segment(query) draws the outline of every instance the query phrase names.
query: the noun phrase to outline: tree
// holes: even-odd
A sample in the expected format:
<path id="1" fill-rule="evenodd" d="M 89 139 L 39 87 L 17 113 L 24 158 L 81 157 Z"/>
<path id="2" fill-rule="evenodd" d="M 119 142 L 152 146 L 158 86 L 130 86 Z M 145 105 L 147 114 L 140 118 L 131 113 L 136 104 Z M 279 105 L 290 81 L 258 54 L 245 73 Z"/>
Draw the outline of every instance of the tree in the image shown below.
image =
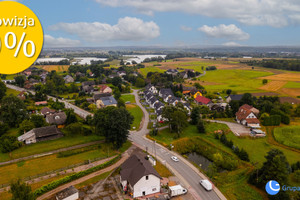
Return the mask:
<path id="1" fill-rule="evenodd" d="M 258 180 L 256 180 L 257 176 L 256 172 L 251 175 L 249 179 L 250 183 L 254 184 L 259 187 L 263 187 L 270 180 L 275 180 L 281 185 L 283 185 L 287 183 L 288 176 L 289 172 L 289 165 L 285 156 L 282 151 L 281 151 L 277 149 L 272 149 L 272 150 L 268 152 L 266 156 L 265 155 L 266 160 L 263 164 L 262 168 L 258 170 Z"/>
<path id="2" fill-rule="evenodd" d="M 200 118 L 200 108 L 198 107 L 196 107 L 192 110 L 191 115 L 191 124 L 196 125 L 198 122 Z"/>
<path id="3" fill-rule="evenodd" d="M 141 78 L 140 77 L 136 79 L 136 81 L 135 86 L 140 88 L 145 86 L 145 81 Z"/>
<path id="4" fill-rule="evenodd" d="M 254 104 L 254 100 L 251 94 L 249 93 L 245 93 L 242 97 L 241 102 L 240 100 L 241 105 L 245 104 L 252 105 Z"/>
<path id="5" fill-rule="evenodd" d="M 206 132 L 203 120 L 199 119 L 197 124 L 197 128 L 199 133 L 205 133 Z"/>
<path id="6" fill-rule="evenodd" d="M 7 89 L 5 84 L 1 81 L 0 82 L 0 102 L 1 100 L 5 95 Z"/>
<path id="7" fill-rule="evenodd" d="M 14 78 L 16 83 L 19 87 L 23 87 L 25 82 L 26 78 L 24 75 L 20 75 L 18 76 L 17 76 Z"/>
<path id="8" fill-rule="evenodd" d="M 267 79 L 263 79 L 262 82 L 264 85 L 268 83 L 268 80 Z"/>
<path id="9" fill-rule="evenodd" d="M 0 120 L 7 124 L 11 127 L 15 127 L 23 121 L 27 116 L 26 107 L 23 101 L 18 98 L 18 97 L 11 95 L 10 96 L 6 96 L 2 99 L 1 103 L 0 114 Z"/>
<path id="10" fill-rule="evenodd" d="M 183 128 L 187 126 L 188 124 L 187 120 L 187 116 L 186 113 L 181 110 L 177 109 L 179 110 L 174 111 L 174 113 L 172 115 L 172 119 L 170 123 L 171 123 L 172 129 L 173 130 L 174 130 L 177 135 L 177 137 L 180 137 L 180 133 L 182 133 Z"/>
<path id="11" fill-rule="evenodd" d="M 114 77 L 112 80 L 112 84 L 115 86 L 120 86 L 118 85 L 122 84 L 122 79 L 119 77 Z"/>
<path id="12" fill-rule="evenodd" d="M 125 108 L 126 107 L 125 104 L 124 100 L 120 98 L 119 98 L 117 102 L 117 106 L 120 108 L 121 107 Z"/>
<path id="13" fill-rule="evenodd" d="M 24 133 L 29 131 L 33 129 L 35 127 L 34 124 L 34 123 L 27 119 L 25 119 L 19 126 L 19 134 L 24 134 Z"/>
<path id="14" fill-rule="evenodd" d="M 2 122 L 0 122 L 0 136 L 1 136 L 9 130 L 9 129 L 8 125 Z"/>
<path id="15" fill-rule="evenodd" d="M 4 135 L 0 137 L 0 150 L 3 154 L 4 153 L 10 152 L 20 147 L 21 145 L 21 144 L 17 139 L 15 136 L 8 135 Z"/>
<path id="16" fill-rule="evenodd" d="M 17 181 L 12 183 L 10 189 L 10 193 L 12 193 L 12 200 L 34 200 L 36 199 L 34 194 L 31 190 L 31 187 L 27 184 L 20 181 L 22 180 L 18 179 Z"/>
<path id="17" fill-rule="evenodd" d="M 231 89 L 227 89 L 226 92 L 227 95 L 229 95 L 233 92 L 232 91 Z"/>
<path id="18" fill-rule="evenodd" d="M 121 93 L 119 89 L 117 87 L 114 91 L 114 97 L 117 101 L 121 96 Z"/>
<path id="19" fill-rule="evenodd" d="M 88 109 L 92 111 L 93 113 L 97 108 L 98 107 L 94 104 L 90 104 L 88 107 Z"/>
<path id="20" fill-rule="evenodd" d="M 45 118 L 41 115 L 37 115 L 33 114 L 35 115 L 31 115 L 30 120 L 34 125 L 35 128 L 37 128 L 45 126 L 46 124 Z"/>
<path id="21" fill-rule="evenodd" d="M 114 145 L 116 149 L 118 149 L 127 141 L 128 133 L 129 135 L 129 130 L 134 119 L 132 115 L 124 108 L 111 107 L 107 107 L 96 111 L 94 118 L 96 129 L 96 134 L 105 136 L 106 142 L 110 142 Z"/>
<path id="22" fill-rule="evenodd" d="M 195 85 L 194 86 L 199 90 L 204 89 L 204 87 L 197 82 L 193 84 Z"/>
<path id="23" fill-rule="evenodd" d="M 67 117 L 66 122 L 65 124 L 68 125 L 72 123 L 76 123 L 78 121 L 73 109 L 66 109 L 65 112 Z"/>

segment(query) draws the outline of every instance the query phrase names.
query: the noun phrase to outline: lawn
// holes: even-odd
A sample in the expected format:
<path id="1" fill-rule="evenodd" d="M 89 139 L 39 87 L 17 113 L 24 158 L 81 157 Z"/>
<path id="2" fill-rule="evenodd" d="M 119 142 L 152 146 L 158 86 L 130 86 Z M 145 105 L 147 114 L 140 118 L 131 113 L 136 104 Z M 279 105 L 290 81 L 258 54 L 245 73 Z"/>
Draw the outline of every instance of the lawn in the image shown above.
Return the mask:
<path id="1" fill-rule="evenodd" d="M 276 141 L 287 146 L 289 146 L 295 148 L 300 149 L 300 126 L 289 126 L 287 127 L 279 127 L 274 129 L 274 136 L 276 140 Z"/>
<path id="2" fill-rule="evenodd" d="M 148 66 L 150 67 L 147 67 L 139 69 L 140 73 L 145 77 L 147 76 L 148 72 L 157 72 L 162 73 L 165 71 L 157 67 L 153 66 Z"/>
<path id="3" fill-rule="evenodd" d="M 76 185 L 74 186 L 78 189 L 88 185 L 93 184 L 99 182 L 99 181 L 104 179 L 109 176 L 112 171 L 107 171 L 109 172 L 106 172 L 97 176 L 94 177 L 83 182 Z"/>
<path id="4" fill-rule="evenodd" d="M 7 87 L 6 95 L 9 96 L 11 94 L 15 95 L 15 96 L 19 94 L 21 92 L 8 88 Z"/>
<path id="5" fill-rule="evenodd" d="M 243 138 L 236 137 L 231 131 L 226 135 L 228 139 L 233 141 L 234 145 L 238 146 L 239 148 L 243 148 L 247 151 L 249 155 L 250 161 L 254 163 L 258 162 L 260 166 L 262 165 L 265 160 L 265 156 L 271 149 L 275 148 L 281 150 L 286 155 L 287 159 L 290 164 L 299 161 L 300 153 L 294 152 L 278 146 L 269 143 L 267 137 L 263 138 L 257 138 L 257 139 L 249 137 Z M 228 132 L 228 127 L 224 124 L 214 123 L 210 123 L 206 125 L 207 134 L 198 134 L 196 126 L 189 125 L 188 127 L 184 129 L 183 134 L 182 132 L 181 137 L 187 137 L 200 136 L 204 139 L 209 141 L 213 143 L 225 151 L 232 153 L 231 149 L 223 145 L 220 141 L 215 139 L 213 134 L 215 130 L 225 130 L 225 132 Z M 163 129 L 165 130 L 160 131 L 158 135 L 153 137 L 158 140 L 168 145 L 174 141 L 174 134 L 170 133 L 168 129 Z"/>
<path id="6" fill-rule="evenodd" d="M 79 136 L 67 136 L 59 139 L 48 141 L 41 142 L 34 144 L 24 146 L 10 153 L 11 154 L 5 153 L 0 153 L 0 162 L 27 156 L 46 152 L 54 150 L 72 146 L 89 142 L 101 140 L 103 139 L 103 137 L 94 135 L 88 136 L 83 136 L 77 135 Z"/>
<path id="7" fill-rule="evenodd" d="M 17 163 L 12 164 L 3 166 L 0 167 L 0 184 L 4 184 L 9 183 L 13 180 L 19 178 L 23 179 L 24 178 L 33 176 L 56 170 L 70 166 L 75 164 L 82 163 L 87 160 L 91 160 L 97 158 L 104 158 L 112 156 L 118 153 L 114 150 L 113 150 L 111 145 L 107 144 L 101 144 L 101 148 L 88 151 L 78 154 L 66 157 L 57 158 L 57 154 L 42 157 L 24 161 Z M 73 167 L 68 167 L 71 168 Z"/>
<path id="8" fill-rule="evenodd" d="M 230 89 L 238 93 L 253 92 L 261 92 L 264 90 L 257 89 L 262 86 L 262 80 L 256 78 L 271 75 L 273 74 L 269 72 L 259 71 L 252 70 L 254 71 L 246 70 L 223 70 L 219 69 L 221 70 L 207 71 L 205 76 L 200 78 L 201 80 L 200 84 L 203 84 L 206 90 L 211 91 L 217 91 L 219 92 L 225 89 Z M 205 86 L 205 82 L 209 82 L 211 84 L 206 85 Z"/>
<path id="9" fill-rule="evenodd" d="M 123 94 L 121 97 L 121 99 L 125 102 L 136 103 L 135 98 L 135 96 L 131 94 Z"/>
<path id="10" fill-rule="evenodd" d="M 288 83 L 284 85 L 284 88 L 300 88 L 300 82 L 293 82 L 289 81 Z"/>
<path id="11" fill-rule="evenodd" d="M 133 125 L 132 123 L 131 128 L 135 127 L 135 129 L 139 129 L 140 125 L 141 122 L 143 117 L 143 113 L 140 107 L 136 105 L 128 104 L 127 103 L 126 108 L 134 118 Z"/>
<path id="12" fill-rule="evenodd" d="M 168 168 L 158 161 L 156 161 L 156 165 L 154 167 L 157 172 L 158 172 L 161 177 L 165 177 L 167 178 L 171 176 L 173 176 L 173 175 L 169 170 Z"/>

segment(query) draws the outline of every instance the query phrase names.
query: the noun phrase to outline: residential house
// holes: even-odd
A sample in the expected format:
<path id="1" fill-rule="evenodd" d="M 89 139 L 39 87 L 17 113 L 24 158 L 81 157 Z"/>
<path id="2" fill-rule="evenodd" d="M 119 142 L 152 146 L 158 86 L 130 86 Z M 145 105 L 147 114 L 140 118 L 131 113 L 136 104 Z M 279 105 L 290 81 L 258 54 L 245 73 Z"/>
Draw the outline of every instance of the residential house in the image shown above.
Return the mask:
<path id="1" fill-rule="evenodd" d="M 45 116 L 49 114 L 53 114 L 57 111 L 51 109 L 47 107 L 43 107 L 40 111 L 41 114 Z"/>
<path id="2" fill-rule="evenodd" d="M 177 69 L 168 69 L 165 73 L 170 75 L 175 76 L 179 73 Z"/>
<path id="3" fill-rule="evenodd" d="M 198 90 L 193 90 L 195 89 L 191 90 L 191 93 L 190 93 L 193 97 L 195 99 L 199 96 L 203 96 L 201 92 Z"/>
<path id="4" fill-rule="evenodd" d="M 70 186 L 70 187 L 64 189 L 56 194 L 56 200 L 75 200 L 79 199 L 79 192 L 74 186 Z"/>
<path id="5" fill-rule="evenodd" d="M 47 105 L 48 102 L 46 101 L 42 101 L 38 102 L 35 102 L 35 105 L 38 106 L 43 105 Z"/>
<path id="6" fill-rule="evenodd" d="M 179 75 L 181 78 L 186 79 L 188 78 L 188 73 L 185 71 L 181 72 L 180 71 Z"/>
<path id="7" fill-rule="evenodd" d="M 226 102 L 229 103 L 229 102 L 234 100 L 235 101 L 240 101 L 242 99 L 243 95 L 243 94 L 239 95 L 230 95 L 226 98 Z"/>
<path id="8" fill-rule="evenodd" d="M 207 104 L 212 103 L 211 99 L 207 98 L 203 96 L 197 96 L 195 99 L 196 103 L 198 103 L 200 105 L 209 105 Z"/>
<path id="9" fill-rule="evenodd" d="M 149 102 L 150 107 L 153 108 L 155 107 L 155 103 L 156 104 L 160 101 L 155 97 L 154 97 L 150 99 Z"/>
<path id="10" fill-rule="evenodd" d="M 95 83 L 94 81 L 84 81 L 86 82 L 82 82 L 81 87 L 82 87 L 82 91 L 87 92 L 85 93 L 90 93 L 94 92 L 94 87 L 92 87 L 96 84 Z"/>
<path id="11" fill-rule="evenodd" d="M 30 83 L 28 83 L 24 85 L 24 88 L 28 90 L 33 90 L 34 89 L 34 85 Z"/>
<path id="12" fill-rule="evenodd" d="M 108 76 L 111 80 L 112 79 L 116 77 L 120 77 L 116 74 L 112 74 Z"/>
<path id="13" fill-rule="evenodd" d="M 259 113 L 259 110 L 258 110 L 252 106 L 248 105 L 249 104 L 245 104 L 241 106 L 236 114 L 236 121 L 241 124 L 247 126 L 251 127 L 252 128 L 260 128 L 260 121 L 258 120 L 256 115 Z"/>
<path id="14" fill-rule="evenodd" d="M 154 86 L 150 83 L 145 87 L 145 91 L 150 91 L 154 94 L 157 94 L 158 92 L 158 91 L 155 86 Z"/>
<path id="15" fill-rule="evenodd" d="M 183 103 L 184 109 L 188 111 L 188 115 L 192 114 L 191 113 L 191 109 L 192 110 L 189 103 Z"/>
<path id="16" fill-rule="evenodd" d="M 177 103 L 181 101 L 181 99 L 177 97 L 173 96 L 170 98 L 168 98 L 168 102 L 170 106 L 171 105 L 176 106 Z"/>
<path id="17" fill-rule="evenodd" d="M 73 83 L 74 82 L 74 78 L 72 76 L 68 75 L 64 77 L 65 84 L 66 83 Z"/>
<path id="18" fill-rule="evenodd" d="M 148 160 L 146 160 L 146 154 L 140 153 L 140 152 L 134 154 L 127 159 L 121 166 L 120 176 L 120 180 L 122 187 L 123 191 L 126 191 L 134 198 L 140 197 L 160 192 L 160 183 L 161 177 Z"/>
<path id="19" fill-rule="evenodd" d="M 108 97 L 112 95 L 109 93 L 105 93 L 95 92 L 93 96 L 94 103 L 95 102 L 98 100 L 100 100 L 100 98 L 104 97 Z"/>
<path id="20" fill-rule="evenodd" d="M 18 98 L 24 101 L 26 98 L 26 94 L 25 96 L 26 91 L 24 91 L 20 92 L 17 96 Z"/>
<path id="21" fill-rule="evenodd" d="M 112 90 L 109 86 L 105 85 L 99 85 L 99 92 L 102 93 L 112 93 Z"/>
<path id="22" fill-rule="evenodd" d="M 119 71 L 118 70 L 117 75 L 121 77 L 126 76 L 126 72 L 124 71 Z"/>
<path id="23" fill-rule="evenodd" d="M 156 110 L 157 120 L 159 122 L 163 122 L 167 119 L 163 118 L 162 113 L 162 109 L 158 110 Z"/>
<path id="24" fill-rule="evenodd" d="M 61 125 L 63 125 L 66 121 L 67 117 L 65 113 L 66 112 L 57 112 L 59 113 L 50 114 L 46 115 L 46 122 L 50 124 Z"/>
<path id="25" fill-rule="evenodd" d="M 103 108 L 109 106 L 115 106 L 115 107 L 117 106 L 117 102 L 113 96 L 108 96 L 106 97 L 101 97 L 98 101 L 97 99 L 96 104 L 97 108 Z"/>
<path id="26" fill-rule="evenodd" d="M 62 132 L 55 126 L 57 125 L 53 125 L 51 126 L 43 127 L 39 128 L 35 128 L 29 131 L 18 137 L 18 141 L 23 142 L 26 144 L 30 144 L 42 141 L 51 140 L 53 140 L 64 136 Z"/>
<path id="27" fill-rule="evenodd" d="M 210 110 L 220 112 L 224 112 L 225 111 L 228 104 L 226 103 L 211 103 L 213 104 L 209 104 L 209 106 Z"/>
<path id="28" fill-rule="evenodd" d="M 154 93 L 147 93 L 149 94 L 145 95 L 145 99 L 148 104 L 150 104 L 150 100 L 153 98 L 154 98 L 156 97 L 152 94 Z"/>
<path id="29" fill-rule="evenodd" d="M 159 91 L 159 95 L 163 100 L 164 102 L 168 102 L 169 98 L 172 98 L 174 95 L 171 89 L 169 88 L 164 88 Z"/>
<path id="30" fill-rule="evenodd" d="M 155 104 L 154 107 L 155 111 L 159 110 L 163 110 L 161 109 L 165 106 L 162 102 L 158 101 L 159 102 Z"/>

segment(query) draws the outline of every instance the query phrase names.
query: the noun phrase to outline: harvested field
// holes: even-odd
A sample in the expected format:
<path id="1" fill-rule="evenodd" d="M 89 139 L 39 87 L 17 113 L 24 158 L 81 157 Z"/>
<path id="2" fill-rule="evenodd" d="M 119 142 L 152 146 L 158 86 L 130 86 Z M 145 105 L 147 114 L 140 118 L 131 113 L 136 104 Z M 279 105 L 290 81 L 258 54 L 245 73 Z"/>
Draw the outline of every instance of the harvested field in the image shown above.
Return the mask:
<path id="1" fill-rule="evenodd" d="M 264 85 L 258 89 L 260 89 L 270 91 L 276 91 L 283 87 L 287 82 L 288 81 L 272 81 L 270 82 L 265 85 Z"/>
<path id="2" fill-rule="evenodd" d="M 39 67 L 49 72 L 52 72 L 50 71 L 54 70 L 58 72 L 68 71 L 69 65 L 42 65 Z"/>
<path id="3" fill-rule="evenodd" d="M 279 97 L 280 104 L 281 103 L 285 103 L 285 102 L 289 103 L 300 104 L 300 99 L 298 99 L 291 97 Z"/>
<path id="4" fill-rule="evenodd" d="M 281 74 L 278 74 L 269 76 L 261 77 L 259 78 L 262 79 L 274 80 L 279 81 L 296 81 L 294 82 L 300 81 L 300 73 L 285 73 Z"/>
<path id="5" fill-rule="evenodd" d="M 300 88 L 283 88 L 279 91 L 281 92 L 288 95 L 288 96 L 292 96 L 297 97 L 295 96 L 300 96 Z"/>

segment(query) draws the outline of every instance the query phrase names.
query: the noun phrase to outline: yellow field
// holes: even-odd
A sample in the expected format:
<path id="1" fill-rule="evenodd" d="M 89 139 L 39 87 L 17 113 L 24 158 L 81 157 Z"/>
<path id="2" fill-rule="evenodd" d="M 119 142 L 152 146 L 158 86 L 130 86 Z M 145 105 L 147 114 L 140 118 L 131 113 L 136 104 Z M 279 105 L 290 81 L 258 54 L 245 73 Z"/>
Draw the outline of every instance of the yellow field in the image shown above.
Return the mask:
<path id="1" fill-rule="evenodd" d="M 264 77 L 260 77 L 260 79 L 276 80 L 277 81 L 296 81 L 294 82 L 300 81 L 300 73 L 281 73 L 283 74 L 278 74 Z"/>
<path id="2" fill-rule="evenodd" d="M 265 90 L 268 91 L 276 91 L 282 88 L 287 82 L 288 81 L 271 81 L 265 85 L 261 86 L 259 89 Z"/>
<path id="3" fill-rule="evenodd" d="M 49 72 L 52 72 L 50 71 L 54 70 L 58 72 L 68 71 L 69 65 L 41 65 L 40 67 L 45 70 Z"/>

